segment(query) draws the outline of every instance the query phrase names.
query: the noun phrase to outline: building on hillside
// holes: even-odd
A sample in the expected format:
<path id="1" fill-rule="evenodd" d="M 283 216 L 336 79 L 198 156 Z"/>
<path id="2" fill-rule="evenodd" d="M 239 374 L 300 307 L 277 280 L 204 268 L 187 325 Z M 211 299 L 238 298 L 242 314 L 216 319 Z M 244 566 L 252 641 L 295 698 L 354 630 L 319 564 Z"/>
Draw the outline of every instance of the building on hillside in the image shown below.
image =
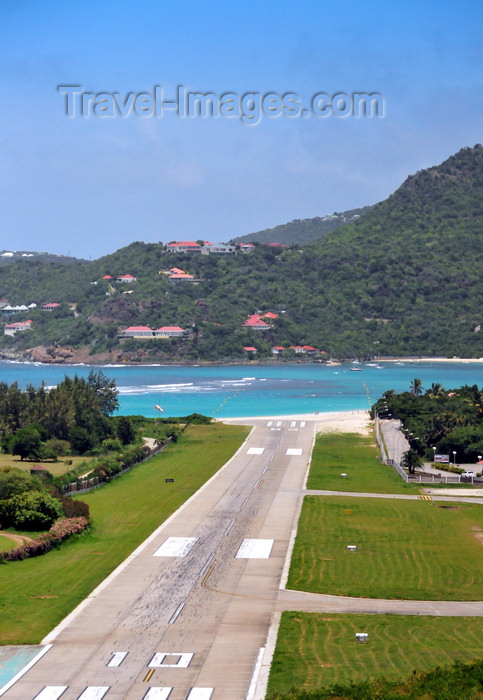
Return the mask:
<path id="1" fill-rule="evenodd" d="M 244 346 L 243 349 L 245 351 L 248 353 L 256 354 L 257 352 L 257 348 L 252 346 Z"/>
<path id="2" fill-rule="evenodd" d="M 268 312 L 260 316 L 261 319 L 265 319 L 274 320 L 278 319 L 278 315 L 272 312 Z"/>
<path id="3" fill-rule="evenodd" d="M 30 307 L 23 305 L 12 306 L 8 304 L 2 308 L 1 311 L 3 315 L 11 315 L 28 311 Z"/>
<path id="4" fill-rule="evenodd" d="M 122 331 L 120 337 L 123 338 L 154 338 L 154 331 L 150 327 L 144 326 L 131 326 L 126 329 Z"/>
<path id="5" fill-rule="evenodd" d="M 194 276 L 184 272 L 180 273 L 176 273 L 172 274 L 168 277 L 168 282 L 175 284 L 180 283 L 198 283 L 202 280 L 194 277 Z"/>
<path id="6" fill-rule="evenodd" d="M 304 345 L 303 348 L 305 354 L 309 354 L 311 355 L 316 353 L 319 352 L 317 349 L 309 345 Z"/>
<path id="7" fill-rule="evenodd" d="M 180 337 L 184 337 L 187 331 L 178 326 L 163 326 L 153 332 L 156 338 Z"/>
<path id="8" fill-rule="evenodd" d="M 250 243 L 240 243 L 239 248 L 240 252 L 244 253 L 248 253 L 253 252 L 256 246 L 254 244 Z"/>
<path id="9" fill-rule="evenodd" d="M 201 249 L 201 253 L 204 255 L 217 254 L 221 254 L 236 255 L 236 247 L 232 245 L 226 244 L 221 244 L 215 243 L 213 244 L 205 244 Z"/>
<path id="10" fill-rule="evenodd" d="M 129 274 L 124 274 L 126 275 L 119 275 L 116 279 L 117 282 L 125 283 L 129 283 L 136 282 L 137 278 Z"/>
<path id="11" fill-rule="evenodd" d="M 171 243 L 166 246 L 168 252 L 179 253 L 201 253 L 201 246 L 199 243 L 192 241 L 180 241 Z"/>
<path id="12" fill-rule="evenodd" d="M 114 278 L 110 275 L 107 274 L 103 276 L 100 278 L 103 280 L 109 281 L 113 279 Z"/>
<path id="13" fill-rule="evenodd" d="M 260 316 L 256 314 L 252 314 L 243 324 L 243 327 L 256 331 L 265 331 L 269 330 L 273 327 L 268 324 L 260 318 Z"/>
<path id="14" fill-rule="evenodd" d="M 49 303 L 41 305 L 40 309 L 43 311 L 52 312 L 60 307 L 60 303 L 53 302 L 55 303 Z"/>
<path id="15" fill-rule="evenodd" d="M 23 332 L 31 329 L 32 320 L 26 320 L 26 321 L 7 324 L 4 327 L 4 335 L 8 335 L 12 336 L 19 332 Z"/>
<path id="16" fill-rule="evenodd" d="M 271 351 L 273 355 L 280 355 L 285 349 L 285 347 L 281 346 L 273 346 Z"/>
<path id="17" fill-rule="evenodd" d="M 303 346 L 290 346 L 290 349 L 294 351 L 296 355 L 297 354 L 305 354 L 305 352 Z"/>

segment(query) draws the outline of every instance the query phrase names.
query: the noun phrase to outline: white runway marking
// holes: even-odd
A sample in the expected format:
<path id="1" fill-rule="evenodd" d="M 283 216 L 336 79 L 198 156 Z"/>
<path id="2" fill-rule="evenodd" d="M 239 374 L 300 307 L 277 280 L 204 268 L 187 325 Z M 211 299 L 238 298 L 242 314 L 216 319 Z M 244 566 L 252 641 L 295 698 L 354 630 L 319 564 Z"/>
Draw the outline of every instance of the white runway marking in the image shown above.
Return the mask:
<path id="1" fill-rule="evenodd" d="M 302 455 L 303 450 L 300 448 L 290 448 L 286 450 L 286 455 L 291 456 L 298 456 Z"/>
<path id="2" fill-rule="evenodd" d="M 269 559 L 274 540 L 272 539 L 245 539 L 242 543 L 235 557 L 236 558 L 265 559 Z"/>
<path id="3" fill-rule="evenodd" d="M 142 700 L 167 700 L 172 690 L 172 687 L 151 687 L 144 696 Z"/>
<path id="4" fill-rule="evenodd" d="M 279 431 L 282 429 L 278 428 L 273 428 L 272 426 L 271 431 Z"/>
<path id="5" fill-rule="evenodd" d="M 273 425 L 273 421 L 271 420 L 267 422 L 267 427 L 271 427 Z"/>
<path id="6" fill-rule="evenodd" d="M 58 700 L 60 697 L 69 686 L 46 686 L 39 694 L 35 696 L 34 700 Z"/>
<path id="7" fill-rule="evenodd" d="M 276 426 L 279 427 L 282 425 L 282 421 L 277 421 Z"/>
<path id="8" fill-rule="evenodd" d="M 187 668 L 192 660 L 194 653 L 168 652 L 156 652 L 148 665 L 149 668 L 157 668 L 161 667 L 166 668 Z M 179 657 L 176 663 L 162 663 L 166 657 Z"/>
<path id="9" fill-rule="evenodd" d="M 174 624 L 182 611 L 185 605 L 185 602 L 179 604 L 177 608 L 168 622 L 168 624 Z"/>
<path id="10" fill-rule="evenodd" d="M 83 692 L 78 698 L 78 700 L 101 700 L 108 691 L 110 686 L 91 686 L 86 688 Z"/>
<path id="11" fill-rule="evenodd" d="M 292 421 L 291 424 L 291 426 L 293 429 L 296 425 L 296 421 Z"/>
<path id="12" fill-rule="evenodd" d="M 305 421 L 301 421 L 300 423 L 300 427 L 303 427 L 301 428 L 305 427 L 306 423 Z"/>
<path id="13" fill-rule="evenodd" d="M 249 454 L 259 455 L 263 454 L 265 448 L 261 447 L 253 447 L 248 449 L 247 454 L 251 455 Z"/>
<path id="14" fill-rule="evenodd" d="M 192 688 L 186 699 L 187 700 L 210 700 L 214 689 L 212 688 Z"/>
<path id="15" fill-rule="evenodd" d="M 120 665 L 125 658 L 127 656 L 128 652 L 112 652 L 112 657 L 107 666 L 112 667 L 116 667 L 120 666 Z"/>
<path id="16" fill-rule="evenodd" d="M 152 556 L 165 557 L 183 557 L 187 555 L 197 540 L 197 538 L 181 537 L 169 537 L 156 551 Z"/>

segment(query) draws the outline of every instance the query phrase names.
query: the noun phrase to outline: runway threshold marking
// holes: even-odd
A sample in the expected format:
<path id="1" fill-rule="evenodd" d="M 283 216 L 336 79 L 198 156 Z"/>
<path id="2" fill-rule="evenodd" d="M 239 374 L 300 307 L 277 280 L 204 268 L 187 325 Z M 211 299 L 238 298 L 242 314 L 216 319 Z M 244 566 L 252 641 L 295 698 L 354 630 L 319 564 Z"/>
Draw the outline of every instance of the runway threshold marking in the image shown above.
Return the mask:
<path id="1" fill-rule="evenodd" d="M 152 686 L 154 687 L 149 688 L 147 692 L 143 697 L 143 700 L 167 700 L 172 691 L 172 687 L 156 687 Z"/>
<path id="2" fill-rule="evenodd" d="M 198 538 L 182 537 L 170 537 L 154 552 L 153 556 L 162 557 L 185 557 L 194 545 Z"/>
<path id="3" fill-rule="evenodd" d="M 252 447 L 248 449 L 246 454 L 249 455 L 262 455 L 265 449 L 264 447 Z"/>
<path id="4" fill-rule="evenodd" d="M 301 421 L 300 423 L 300 427 L 303 427 L 301 428 L 305 427 L 306 423 L 305 421 Z"/>
<path id="5" fill-rule="evenodd" d="M 274 540 L 272 539 L 244 539 L 240 546 L 235 558 L 260 559 L 269 559 Z"/>
<path id="6" fill-rule="evenodd" d="M 108 691 L 111 686 L 88 686 L 78 698 L 78 700 L 101 700 Z"/>
<path id="7" fill-rule="evenodd" d="M 112 652 L 112 657 L 108 664 L 106 665 L 109 667 L 116 667 L 120 666 L 120 665 L 128 654 L 128 652 L 124 651 L 123 652 L 119 651 L 117 652 Z"/>
<path id="8" fill-rule="evenodd" d="M 151 687 L 144 696 L 142 700 L 167 700 L 172 690 L 172 687 Z"/>
<path id="9" fill-rule="evenodd" d="M 301 448 L 288 448 L 286 451 L 286 455 L 289 456 L 298 456 L 302 455 L 303 451 Z"/>
<path id="10" fill-rule="evenodd" d="M 161 667 L 166 668 L 188 668 L 189 665 L 195 653 L 171 652 L 156 652 L 148 665 L 149 668 L 153 669 Z M 164 663 L 163 662 L 168 657 L 179 657 L 177 662 L 172 664 Z"/>
<path id="11" fill-rule="evenodd" d="M 195 688 L 197 687 L 191 689 L 186 699 L 187 700 L 209 700 L 212 696 L 214 688 Z"/>
<path id="12" fill-rule="evenodd" d="M 68 687 L 69 686 L 46 686 L 40 693 L 35 696 L 34 700 L 58 700 Z"/>

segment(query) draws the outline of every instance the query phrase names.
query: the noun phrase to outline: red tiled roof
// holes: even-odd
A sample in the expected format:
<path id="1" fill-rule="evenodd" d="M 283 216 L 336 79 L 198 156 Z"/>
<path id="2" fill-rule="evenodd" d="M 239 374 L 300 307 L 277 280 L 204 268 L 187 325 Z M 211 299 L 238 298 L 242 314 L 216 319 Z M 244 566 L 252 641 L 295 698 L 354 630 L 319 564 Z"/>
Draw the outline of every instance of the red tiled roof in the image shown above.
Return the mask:
<path id="1" fill-rule="evenodd" d="M 191 241 L 181 241 L 177 242 L 171 243 L 166 247 L 172 247 L 177 246 L 177 247 L 181 246 L 186 247 L 184 246 L 196 247 L 200 247 L 200 246 L 197 242 Z"/>
<path id="2" fill-rule="evenodd" d="M 185 271 L 179 268 L 175 267 L 168 270 L 173 274 L 184 274 Z"/>
<path id="3" fill-rule="evenodd" d="M 272 350 L 283 350 L 286 348 L 283 346 L 273 346 Z"/>
<path id="4" fill-rule="evenodd" d="M 180 273 L 174 273 L 170 275 L 169 279 L 194 279 L 194 276 L 184 272 Z"/>
<path id="5" fill-rule="evenodd" d="M 181 331 L 185 330 L 178 326 L 165 326 L 158 328 L 157 331 Z"/>
<path id="6" fill-rule="evenodd" d="M 131 331 L 131 332 L 138 331 L 151 331 L 153 330 L 149 327 L 145 326 L 133 326 L 126 328 L 124 332 Z"/>
<path id="7" fill-rule="evenodd" d="M 269 327 L 269 324 L 267 324 L 259 318 L 249 318 L 243 325 L 243 326 L 248 327 Z"/>
<path id="8" fill-rule="evenodd" d="M 251 346 L 250 346 L 243 347 L 243 349 L 248 352 L 257 352 L 257 348 Z"/>
<path id="9" fill-rule="evenodd" d="M 262 320 L 264 318 L 277 319 L 278 317 L 278 315 L 272 312 L 267 312 L 261 316 Z"/>

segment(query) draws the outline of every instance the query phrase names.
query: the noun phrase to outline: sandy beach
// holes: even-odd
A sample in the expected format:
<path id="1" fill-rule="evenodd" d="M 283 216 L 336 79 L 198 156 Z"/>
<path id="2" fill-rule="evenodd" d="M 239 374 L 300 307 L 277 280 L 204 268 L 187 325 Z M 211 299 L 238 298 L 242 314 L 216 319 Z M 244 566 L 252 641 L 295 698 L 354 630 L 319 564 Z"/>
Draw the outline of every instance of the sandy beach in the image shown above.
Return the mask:
<path id="1" fill-rule="evenodd" d="M 436 363 L 483 363 L 483 357 L 479 358 L 460 358 L 452 357 L 454 358 L 432 357 L 395 357 L 393 358 L 377 359 L 378 364 L 383 362 L 392 363 L 398 362 L 407 364 L 431 362 Z"/>
<path id="2" fill-rule="evenodd" d="M 297 414 L 260 416 L 216 419 L 221 422 L 235 424 L 253 424 L 253 422 L 266 421 L 304 421 L 317 422 L 317 432 L 335 432 L 348 433 L 353 432 L 365 434 L 370 434 L 371 430 L 371 421 L 368 411 L 362 410 L 349 411 Z"/>

